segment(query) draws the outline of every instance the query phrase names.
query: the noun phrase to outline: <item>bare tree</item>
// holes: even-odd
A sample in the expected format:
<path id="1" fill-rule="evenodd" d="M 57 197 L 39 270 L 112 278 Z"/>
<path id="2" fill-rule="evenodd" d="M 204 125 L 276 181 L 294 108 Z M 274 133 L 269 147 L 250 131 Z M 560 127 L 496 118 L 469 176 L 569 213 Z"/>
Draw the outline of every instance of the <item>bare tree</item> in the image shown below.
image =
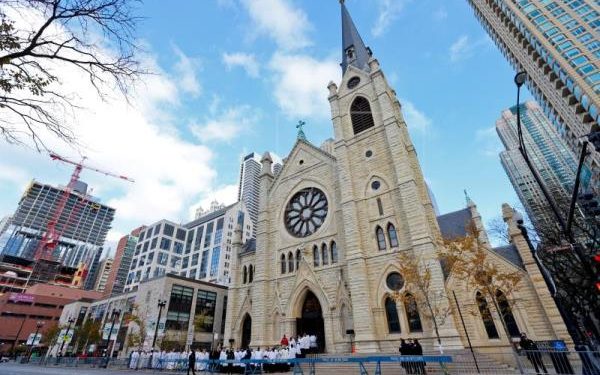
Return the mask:
<path id="1" fill-rule="evenodd" d="M 65 115 L 78 107 L 77 100 L 59 87 L 62 79 L 56 68 L 71 68 L 83 72 L 100 97 L 105 99 L 107 90 L 116 88 L 127 97 L 132 83 L 142 72 L 135 57 L 136 47 L 134 34 L 137 18 L 134 14 L 134 6 L 139 0 L 2 0 L 0 7 L 0 135 L 9 143 L 24 144 L 28 138 L 38 150 L 46 149 L 43 133 L 47 132 L 70 144 L 77 144 L 76 136 L 71 126 L 66 123 Z M 99 41 L 108 46 L 106 50 L 98 48 Z"/>

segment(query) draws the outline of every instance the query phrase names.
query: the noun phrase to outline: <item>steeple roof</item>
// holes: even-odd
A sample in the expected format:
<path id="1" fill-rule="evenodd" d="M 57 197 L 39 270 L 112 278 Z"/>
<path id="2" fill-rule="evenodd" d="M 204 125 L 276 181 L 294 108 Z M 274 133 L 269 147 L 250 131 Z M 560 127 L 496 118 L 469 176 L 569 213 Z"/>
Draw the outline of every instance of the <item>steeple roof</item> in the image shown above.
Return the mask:
<path id="1" fill-rule="evenodd" d="M 365 71 L 370 71 L 368 63 L 372 53 L 370 49 L 366 47 L 348 11 L 344 0 L 340 0 L 342 23 L 342 32 L 343 56 L 341 65 L 343 73 L 345 73 L 349 65 Z"/>

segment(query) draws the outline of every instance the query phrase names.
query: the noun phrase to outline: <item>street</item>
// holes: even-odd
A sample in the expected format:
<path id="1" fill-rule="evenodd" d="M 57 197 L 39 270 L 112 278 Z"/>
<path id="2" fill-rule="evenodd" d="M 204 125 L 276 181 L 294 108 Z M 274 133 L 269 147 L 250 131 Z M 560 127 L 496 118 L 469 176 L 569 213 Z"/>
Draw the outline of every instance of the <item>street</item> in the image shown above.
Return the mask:
<path id="1" fill-rule="evenodd" d="M 18 364 L 12 362 L 8 363 L 0 363 L 0 375 L 37 375 L 41 374 L 48 375 L 90 375 L 109 374 L 114 375 L 131 374 L 133 371 L 125 370 L 112 369 L 84 368 L 80 367 L 76 368 L 49 367 L 45 367 L 34 365 Z M 137 371 L 136 374 L 145 374 L 146 372 Z M 147 372 L 149 374 L 152 372 Z"/>

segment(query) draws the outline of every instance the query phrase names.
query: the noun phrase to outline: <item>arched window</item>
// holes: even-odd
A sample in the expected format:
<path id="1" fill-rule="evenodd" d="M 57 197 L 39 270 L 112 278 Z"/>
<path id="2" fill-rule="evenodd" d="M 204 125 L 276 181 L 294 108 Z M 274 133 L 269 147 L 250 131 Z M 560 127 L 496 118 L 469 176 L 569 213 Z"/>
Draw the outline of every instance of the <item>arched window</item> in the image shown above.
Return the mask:
<path id="1" fill-rule="evenodd" d="M 385 307 L 386 315 L 388 326 L 389 333 L 400 333 L 401 331 L 400 323 L 397 309 L 395 301 L 391 297 L 387 297 L 385 301 Z"/>
<path id="2" fill-rule="evenodd" d="M 378 247 L 379 250 L 385 250 L 386 248 L 386 243 L 384 233 L 381 227 L 377 226 L 376 228 L 376 232 Z"/>
<path id="3" fill-rule="evenodd" d="M 281 264 L 281 274 L 285 274 L 286 272 L 286 258 L 285 254 L 281 254 L 280 260 Z"/>
<path id="4" fill-rule="evenodd" d="M 489 339 L 498 339 L 499 335 L 494 323 L 493 318 L 489 309 L 487 302 L 485 298 L 481 293 L 482 292 L 477 292 L 476 297 L 476 302 L 478 306 L 480 314 L 486 330 Z"/>
<path id="5" fill-rule="evenodd" d="M 300 269 L 299 268 L 301 257 L 301 252 L 298 248 L 298 250 L 296 250 L 296 254 L 295 259 L 296 270 Z"/>
<path id="6" fill-rule="evenodd" d="M 369 102 L 366 98 L 359 96 L 353 102 L 350 109 L 351 121 L 352 121 L 353 131 L 355 135 L 360 133 L 374 126 L 374 121 Z"/>
<path id="7" fill-rule="evenodd" d="M 410 293 L 406 293 L 404 300 L 404 304 L 410 332 L 421 332 L 423 331 L 420 317 L 417 304 L 415 298 Z"/>
<path id="8" fill-rule="evenodd" d="M 520 337 L 520 331 L 514 316 L 510 305 L 505 295 L 501 290 L 496 290 L 496 299 L 501 314 L 503 318 L 509 333 L 513 337 Z"/>
<path id="9" fill-rule="evenodd" d="M 335 241 L 332 241 L 330 245 L 331 257 L 331 263 L 334 264 L 338 262 L 338 255 L 337 246 Z"/>
<path id="10" fill-rule="evenodd" d="M 322 263 L 323 265 L 327 265 L 329 262 L 329 258 L 327 246 L 328 245 L 324 244 L 322 246 L 322 253 L 321 251 L 322 257 Z"/>
<path id="11" fill-rule="evenodd" d="M 243 284 L 246 284 L 247 282 L 248 273 L 247 268 L 245 265 L 243 268 Z"/>
<path id="12" fill-rule="evenodd" d="M 318 267 L 320 263 L 320 259 L 319 254 L 320 251 L 317 245 L 314 245 L 313 250 L 313 263 L 315 267 Z"/>
<path id="13" fill-rule="evenodd" d="M 288 268 L 289 272 L 293 272 L 294 270 L 294 262 L 295 264 L 294 258 L 292 252 L 289 252 L 288 255 Z"/>
<path id="14" fill-rule="evenodd" d="M 390 245 L 390 247 L 395 248 L 393 247 L 398 247 L 398 242 L 397 233 L 395 228 L 393 224 L 389 223 L 387 227 L 388 237 Z"/>
<path id="15" fill-rule="evenodd" d="M 253 277 L 254 269 L 253 265 L 250 265 L 249 267 L 249 271 L 248 282 L 251 283 L 253 282 Z"/>

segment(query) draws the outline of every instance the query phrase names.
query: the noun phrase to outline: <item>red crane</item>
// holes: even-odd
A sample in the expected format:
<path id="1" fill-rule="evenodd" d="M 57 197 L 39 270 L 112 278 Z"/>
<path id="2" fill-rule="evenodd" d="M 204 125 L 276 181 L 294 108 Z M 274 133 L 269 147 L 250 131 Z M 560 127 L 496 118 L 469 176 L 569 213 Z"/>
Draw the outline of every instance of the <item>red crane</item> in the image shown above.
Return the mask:
<path id="1" fill-rule="evenodd" d="M 54 153 L 49 153 L 51 159 L 76 166 L 75 167 L 69 183 L 64 190 L 56 207 L 50 219 L 47 224 L 45 233 L 44 233 L 33 258 L 36 260 L 42 259 L 52 261 L 52 255 L 58 244 L 60 236 L 66 229 L 68 222 L 64 224 L 62 229 L 58 232 L 57 228 L 58 222 L 62 215 L 71 193 L 79 179 L 80 173 L 84 168 L 90 170 L 112 177 L 118 178 L 130 182 L 136 182 L 128 177 L 105 171 L 83 164 L 86 158 L 84 157 L 81 162 L 77 162 L 73 161 Z"/>

